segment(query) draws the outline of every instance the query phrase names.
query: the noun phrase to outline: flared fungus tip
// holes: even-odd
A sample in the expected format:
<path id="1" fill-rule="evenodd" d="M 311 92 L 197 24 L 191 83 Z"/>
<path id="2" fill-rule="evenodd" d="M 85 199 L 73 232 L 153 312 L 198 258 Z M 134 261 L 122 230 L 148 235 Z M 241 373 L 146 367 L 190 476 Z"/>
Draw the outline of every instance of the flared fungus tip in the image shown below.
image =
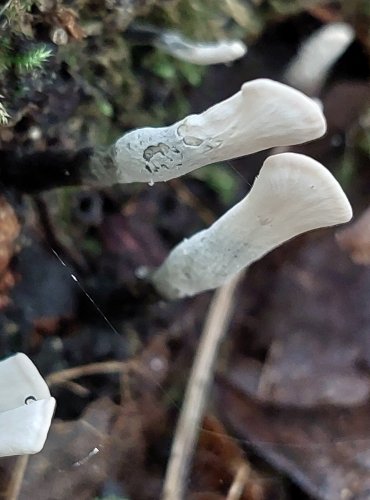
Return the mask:
<path id="1" fill-rule="evenodd" d="M 286 146 L 303 143 L 317 138 L 325 133 L 326 123 L 320 107 L 312 100 L 298 91 L 283 84 L 268 79 L 259 79 L 244 84 L 241 90 L 229 98 L 196 115 L 191 115 L 168 127 L 139 129 L 128 133 L 119 139 L 114 146 L 111 157 L 112 165 L 109 171 L 111 182 L 145 182 L 152 183 L 176 178 L 205 165 L 235 158 L 278 146 Z M 107 175 L 105 168 L 99 175 L 105 179 Z"/>
<path id="2" fill-rule="evenodd" d="M 242 91 L 246 99 L 255 99 L 264 100 L 272 107 L 271 113 L 276 114 L 279 110 L 285 120 L 285 127 L 287 134 L 290 128 L 292 132 L 291 140 L 287 136 L 286 141 L 292 140 L 296 144 L 319 138 L 325 134 L 327 128 L 326 121 L 320 106 L 316 101 L 305 95 L 301 92 L 287 85 L 267 79 L 258 79 L 243 84 Z M 288 143 L 279 145 L 292 145 L 293 142 Z"/>
<path id="3" fill-rule="evenodd" d="M 239 40 L 235 40 L 233 41 L 223 41 L 224 44 L 233 59 L 233 60 L 244 56 L 247 52 L 247 48 L 245 44 L 241 41 Z"/>
<path id="4" fill-rule="evenodd" d="M 20 407 L 4 412 L 0 414 L 0 457 L 9 456 L 30 454 L 34 454 L 40 452 L 44 446 L 51 423 L 55 408 L 56 403 L 54 398 L 50 397 L 48 399 L 38 400 L 27 403 Z"/>
<path id="5" fill-rule="evenodd" d="M 314 160 L 301 154 L 283 153 L 267 158 L 248 195 L 219 219 L 209 228 L 180 243 L 152 276 L 152 283 L 163 296 L 172 299 L 191 295 L 220 286 L 240 271 L 286 241 L 306 231 L 347 222 L 352 216 L 352 209 L 341 187 L 327 169 Z"/>
<path id="6" fill-rule="evenodd" d="M 22 352 L 0 362 L 0 457 L 38 453 L 44 445 L 54 412 L 55 406 L 55 400 L 51 395 L 46 383 L 31 360 Z"/>
<path id="7" fill-rule="evenodd" d="M 254 188 L 251 192 L 251 197 L 256 201 L 266 197 L 268 201 L 267 210 L 280 210 L 282 215 L 285 209 L 290 228 L 305 231 L 319 227 L 325 227 L 348 222 L 352 217 L 352 208 L 339 183 L 325 167 L 313 159 L 304 155 L 290 152 L 271 156 L 267 158 L 254 184 Z"/>
<path id="8" fill-rule="evenodd" d="M 42 399 L 50 398 L 50 392 L 48 386 L 31 360 L 23 353 L 18 353 L 0 362 L 0 412 L 2 411 L 20 406 L 24 404 L 26 396 L 33 395 L 37 400 Z"/>

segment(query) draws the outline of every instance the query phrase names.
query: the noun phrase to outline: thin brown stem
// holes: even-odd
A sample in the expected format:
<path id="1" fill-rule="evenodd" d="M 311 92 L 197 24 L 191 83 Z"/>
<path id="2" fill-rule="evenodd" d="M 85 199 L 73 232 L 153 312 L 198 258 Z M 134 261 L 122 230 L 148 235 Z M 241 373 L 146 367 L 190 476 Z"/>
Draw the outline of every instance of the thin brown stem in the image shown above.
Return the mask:
<path id="1" fill-rule="evenodd" d="M 184 499 L 187 473 L 193 455 L 213 376 L 215 363 L 221 342 L 228 327 L 234 301 L 234 293 L 240 278 L 240 274 L 217 290 L 211 303 L 191 372 L 173 442 L 162 494 L 162 500 L 180 500 Z"/>
<path id="2" fill-rule="evenodd" d="M 27 467 L 29 459 L 29 455 L 24 455 L 19 457 L 18 456 L 13 472 L 7 491 L 6 498 L 8 500 L 18 500 L 21 490 L 24 477 Z"/>
<path id="3" fill-rule="evenodd" d="M 240 500 L 243 494 L 243 491 L 247 483 L 250 473 L 250 468 L 248 464 L 243 462 L 239 466 L 236 473 L 233 481 L 227 495 L 226 500 Z"/>
<path id="4" fill-rule="evenodd" d="M 106 374 L 119 373 L 123 371 L 127 366 L 127 362 L 117 361 L 106 361 L 108 362 L 94 363 L 90 364 L 62 370 L 58 372 L 52 373 L 46 377 L 46 381 L 49 386 L 56 385 L 64 384 L 68 381 L 79 378 L 85 376 L 100 374 Z"/>

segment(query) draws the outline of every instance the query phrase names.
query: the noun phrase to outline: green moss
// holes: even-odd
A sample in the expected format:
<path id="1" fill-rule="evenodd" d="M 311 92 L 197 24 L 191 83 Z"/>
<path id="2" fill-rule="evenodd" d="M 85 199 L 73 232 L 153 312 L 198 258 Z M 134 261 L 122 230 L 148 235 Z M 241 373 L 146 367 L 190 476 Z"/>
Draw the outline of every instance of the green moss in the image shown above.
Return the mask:
<path id="1" fill-rule="evenodd" d="M 336 177 L 341 185 L 345 190 L 349 189 L 356 175 L 356 163 L 355 156 L 352 151 L 347 151 L 344 155 L 340 165 L 336 172 Z"/>
<path id="2" fill-rule="evenodd" d="M 29 73 L 38 69 L 42 69 L 43 65 L 52 55 L 52 51 L 43 45 L 39 45 L 28 50 L 24 53 L 10 54 L 10 63 L 18 72 L 23 73 Z"/>
<path id="3" fill-rule="evenodd" d="M 168 3 L 164 2 L 157 5 L 153 10 L 150 16 L 151 21 L 155 24 L 167 28 L 177 29 L 186 35 L 194 39 L 203 40 L 211 40 L 223 34 L 223 3 L 218 0 L 179 0 Z"/>
<path id="4" fill-rule="evenodd" d="M 111 104 L 108 100 L 101 98 L 103 99 L 97 100 L 97 105 L 100 112 L 106 117 L 111 118 L 113 115 L 113 108 Z"/>
<path id="5" fill-rule="evenodd" d="M 155 126 L 178 119 L 189 111 L 187 96 L 187 87 L 200 85 L 207 69 L 180 61 L 156 49 L 148 51 L 127 42 L 123 30 L 113 29 L 115 18 L 107 16 L 106 8 L 90 9 L 88 0 L 79 11 L 80 22 L 88 30 L 93 26 L 97 35 L 92 35 L 76 44 L 70 44 L 59 48 L 59 59 L 67 62 L 70 72 L 76 79 L 86 82 L 85 89 L 91 97 L 91 102 L 81 104 L 75 115 L 85 117 L 81 132 L 92 143 L 106 144 L 108 140 L 122 134 L 123 130 L 145 126 Z M 215 38 L 213 19 L 221 14 L 221 8 L 215 0 L 198 1 L 182 0 L 171 2 L 153 2 L 153 9 L 145 17 L 145 22 L 179 29 L 196 38 L 200 29 L 200 38 Z M 166 100 L 165 105 L 157 103 L 164 94 Z M 105 22 L 97 24 L 96 20 L 99 15 Z M 160 98 L 156 99 L 157 92 Z"/>
<path id="6" fill-rule="evenodd" d="M 27 34 L 29 36 L 31 35 L 31 31 L 29 23 L 29 19 L 27 19 L 27 14 L 31 9 L 32 6 L 39 2 L 36 0 L 12 0 L 6 2 L 4 6 L 0 10 L 0 17 L 5 17 L 9 26 L 11 27 L 12 32 Z"/>
<path id="7" fill-rule="evenodd" d="M 231 204 L 235 199 L 237 187 L 237 182 L 234 174 L 229 167 L 223 164 L 217 164 L 203 168 L 193 172 L 193 176 L 204 181 L 206 183 L 216 192 L 224 204 L 227 205 Z"/>
<path id="8" fill-rule="evenodd" d="M 158 108 L 159 114 L 154 113 L 154 116 L 163 119 L 165 123 L 170 119 L 176 120 L 189 112 L 190 106 L 185 91 L 186 86 L 191 86 L 196 87 L 200 85 L 207 70 L 204 66 L 199 66 L 179 60 L 159 50 L 153 50 L 143 61 L 143 67 L 158 77 L 163 80 L 163 85 L 167 86 L 172 95 L 172 99 L 167 108 L 167 118 Z M 154 112 L 157 109 L 153 107 Z"/>
<path id="9" fill-rule="evenodd" d="M 48 60 L 52 56 L 52 51 L 43 44 L 36 44 L 32 41 L 22 40 L 22 44 L 14 34 L 10 35 L 9 30 L 0 38 L 0 80 L 6 81 L 8 73 L 11 83 L 11 93 L 15 96 L 21 97 L 27 93 L 27 85 L 21 82 L 17 77 L 23 77 L 41 71 Z M 5 125 L 10 117 L 9 113 L 5 110 L 8 104 L 5 100 L 3 104 L 0 103 L 0 125 Z M 22 45 L 22 50 L 19 49 L 19 45 Z"/>
<path id="10" fill-rule="evenodd" d="M 177 78 L 176 68 L 173 59 L 169 56 L 159 51 L 155 51 L 148 56 L 144 61 L 144 66 L 162 79 L 172 81 Z"/>
<path id="11" fill-rule="evenodd" d="M 99 240 L 96 239 L 91 237 L 86 237 L 83 239 L 82 246 L 82 250 L 86 253 L 93 257 L 98 257 L 101 255 L 102 251 L 102 246 Z"/>

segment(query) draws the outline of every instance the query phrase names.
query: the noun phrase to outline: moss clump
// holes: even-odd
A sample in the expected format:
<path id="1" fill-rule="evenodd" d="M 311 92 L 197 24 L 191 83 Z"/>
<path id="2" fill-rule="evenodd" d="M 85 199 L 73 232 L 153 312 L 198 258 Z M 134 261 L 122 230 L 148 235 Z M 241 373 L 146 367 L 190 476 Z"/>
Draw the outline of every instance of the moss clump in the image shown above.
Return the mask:
<path id="1" fill-rule="evenodd" d="M 13 70 L 18 73 L 26 73 L 41 69 L 44 63 L 49 59 L 52 54 L 52 51 L 44 45 L 40 44 L 28 48 L 22 52 L 15 49 L 12 45 L 9 37 L 5 37 L 0 40 L 0 74 L 10 70 Z"/>
<path id="2" fill-rule="evenodd" d="M 38 3 L 37 0 L 8 0 L 0 10 L 0 19 L 5 18 L 7 26 L 8 24 L 11 28 L 14 33 L 22 33 L 26 35 L 30 36 L 32 32 L 30 25 L 31 17 L 28 15 L 31 10 L 32 6 Z"/>
<path id="3" fill-rule="evenodd" d="M 29 86 L 26 81 L 38 79 L 42 69 L 52 55 L 52 50 L 43 44 L 36 43 L 20 35 L 17 37 L 8 30 L 0 39 L 0 94 L 4 94 L 4 101 L 0 106 L 0 125 L 6 125 L 10 116 L 6 109 L 12 100 L 11 96 L 23 96 Z"/>

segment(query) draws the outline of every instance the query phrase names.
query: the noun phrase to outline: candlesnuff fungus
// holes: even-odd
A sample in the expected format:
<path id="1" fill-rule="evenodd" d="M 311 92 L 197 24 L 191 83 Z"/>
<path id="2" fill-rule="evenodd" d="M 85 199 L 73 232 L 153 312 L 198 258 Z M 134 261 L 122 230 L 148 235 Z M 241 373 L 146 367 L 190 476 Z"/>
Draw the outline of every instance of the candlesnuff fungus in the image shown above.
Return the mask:
<path id="1" fill-rule="evenodd" d="M 0 182 L 7 187 L 13 187 L 24 192 L 35 192 L 67 185 L 90 185 L 102 187 L 119 183 L 146 182 L 150 184 L 179 177 L 205 165 L 246 155 L 274 147 L 298 144 L 318 138 L 325 133 L 326 123 L 320 107 L 311 99 L 300 92 L 286 85 L 267 79 L 258 79 L 244 84 L 239 92 L 199 114 L 190 115 L 170 126 L 157 128 L 146 127 L 128 132 L 106 149 L 87 148 L 73 153 L 69 152 L 48 151 L 21 156 L 12 151 L 0 151 Z"/>
<path id="2" fill-rule="evenodd" d="M 127 133 L 114 144 L 108 154 L 92 155 L 90 172 L 95 178 L 95 183 L 108 185 L 118 183 L 143 182 L 151 183 L 164 181 L 184 175 L 193 170 L 205 165 L 253 153 L 277 146 L 285 146 L 302 143 L 322 136 L 326 129 L 325 119 L 318 105 L 302 93 L 283 84 L 267 79 L 259 79 L 244 84 L 239 92 L 198 115 L 191 115 L 168 127 L 156 128 L 141 128 Z"/>
<path id="3" fill-rule="evenodd" d="M 244 56 L 247 52 L 247 48 L 243 42 L 239 40 L 222 40 L 214 42 L 195 42 L 187 38 L 175 31 L 166 31 L 161 33 L 155 43 L 156 46 L 175 57 L 181 60 L 198 65 L 208 65 L 231 62 Z"/>
<path id="4" fill-rule="evenodd" d="M 162 296 L 172 299 L 193 295 L 203 291 L 215 288 L 229 280 L 238 272 L 286 241 L 306 231 L 347 222 L 352 216 L 352 209 L 341 187 L 328 170 L 316 161 L 303 155 L 292 153 L 283 153 L 269 157 L 265 162 L 248 195 L 226 213 L 210 227 L 198 233 L 176 246 L 164 262 L 151 276 L 152 283 Z"/>
<path id="5" fill-rule="evenodd" d="M 0 362 L 0 457 L 37 453 L 43 448 L 55 409 L 55 399 L 51 396 L 47 385 L 35 366 L 29 358 L 22 352 Z"/>
<path id="6" fill-rule="evenodd" d="M 325 25 L 316 31 L 303 42 L 297 54 L 291 62 L 285 72 L 284 78 L 287 83 L 311 95 L 317 95 L 319 92 L 331 68 L 337 60 L 347 49 L 354 39 L 355 35 L 353 28 L 348 24 L 340 22 Z"/>
<path id="7" fill-rule="evenodd" d="M 199 65 L 207 65 L 230 62 L 242 57 L 246 54 L 247 48 L 241 40 L 235 40 L 225 39 L 212 42 L 206 42 L 202 41 L 198 42 L 192 40 L 186 37 L 180 32 L 173 30 L 167 30 L 148 24 L 133 23 L 125 30 L 125 38 L 135 44 L 144 45 L 153 45 L 160 49 L 181 60 Z"/>

